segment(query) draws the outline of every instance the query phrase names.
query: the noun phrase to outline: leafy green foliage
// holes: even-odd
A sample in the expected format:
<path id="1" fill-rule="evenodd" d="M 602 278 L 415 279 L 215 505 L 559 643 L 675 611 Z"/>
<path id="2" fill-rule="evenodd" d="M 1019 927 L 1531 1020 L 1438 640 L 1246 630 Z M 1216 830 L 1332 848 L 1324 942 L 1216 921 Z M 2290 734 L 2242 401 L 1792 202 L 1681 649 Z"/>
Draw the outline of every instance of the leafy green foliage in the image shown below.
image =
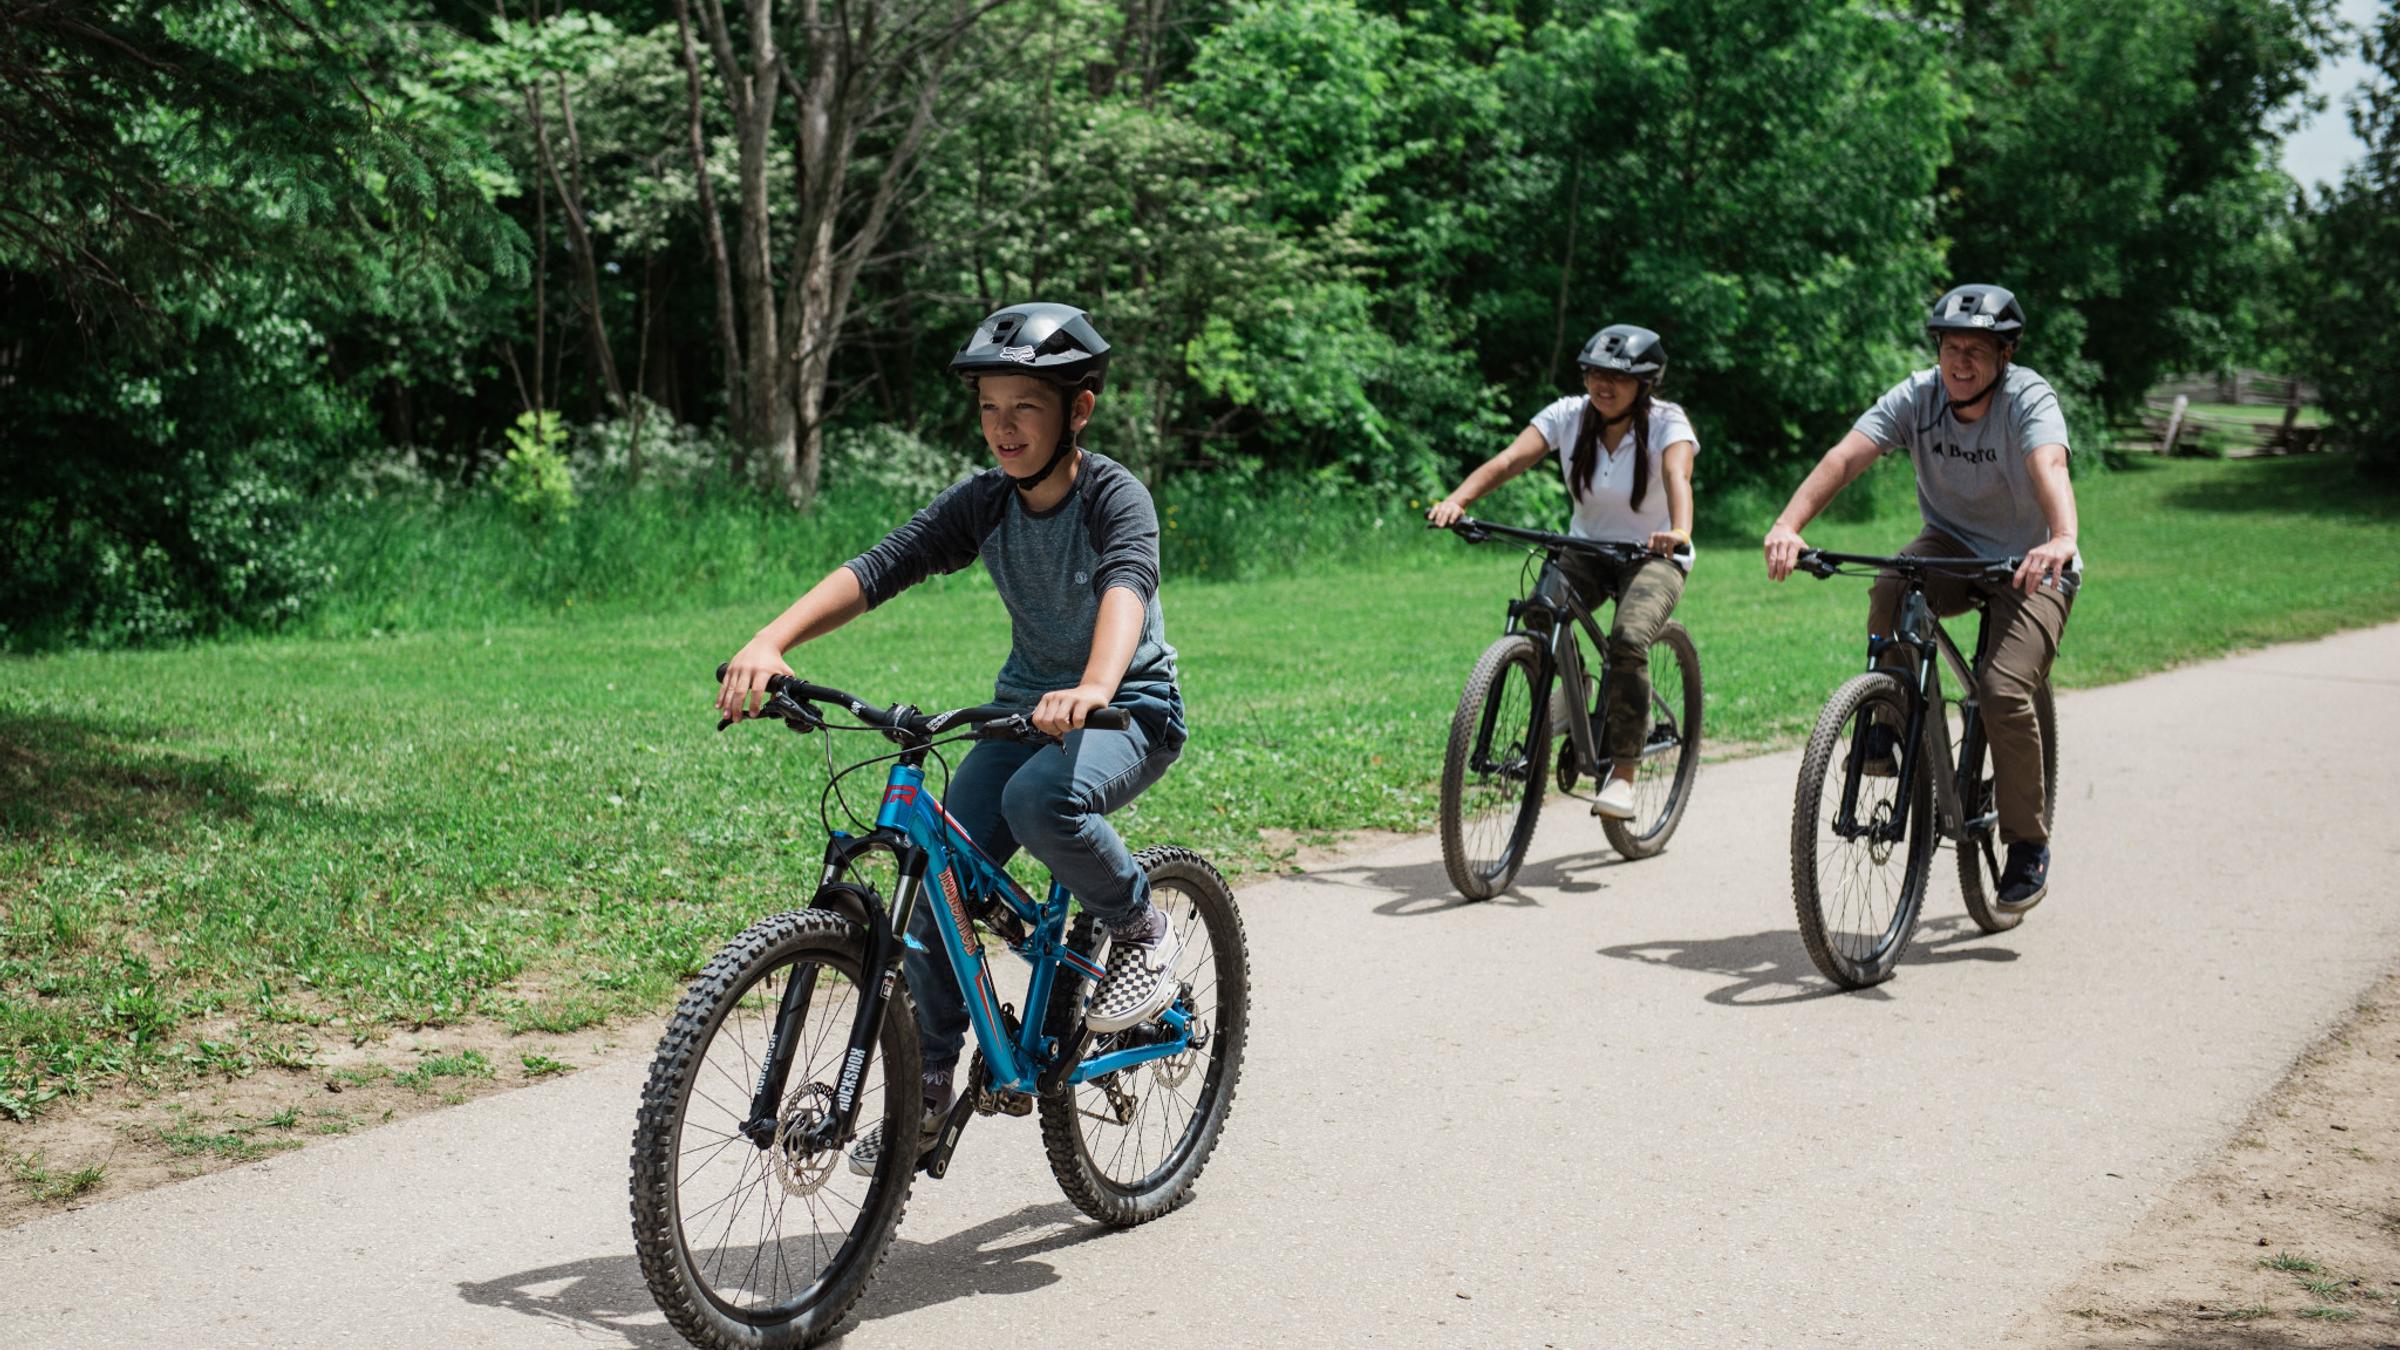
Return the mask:
<path id="1" fill-rule="evenodd" d="M 1611 320 L 1658 327 L 1675 357 L 1666 390 L 1699 424 L 1701 512 L 1790 475 L 1923 354 L 1917 322 L 1932 293 L 1969 275 L 2011 284 L 2036 316 L 2025 358 L 2070 397 L 2078 429 L 2170 367 L 2208 366 L 2277 341 L 2319 366 L 2344 435 L 2375 453 L 2390 442 L 2391 173 L 2376 169 L 2298 224 L 2265 155 L 2330 35 L 2325 0 L 1919 0 L 1898 10 L 1849 0 L 1294 0 L 1011 0 L 964 31 L 953 76 L 910 86 L 934 102 L 931 139 L 905 156 L 886 100 L 850 156 L 832 237 L 855 239 L 886 172 L 907 162 L 838 332 L 803 335 L 794 352 L 832 351 L 826 514 L 929 489 L 979 458 L 946 358 L 980 313 L 1031 295 L 1090 307 L 1120 352 L 1089 439 L 1162 486 L 1203 475 L 1267 504 L 1372 530 L 1350 487 L 1392 502 L 1445 490 L 1570 383 L 1575 345 Z M 513 528 L 516 546 L 474 577 L 464 612 L 573 599 L 572 565 L 698 514 L 769 477 L 724 423 L 730 400 L 703 183 L 734 228 L 736 141 L 719 64 L 702 53 L 695 99 L 676 26 L 659 7 L 595 0 L 538 14 L 437 0 L 172 0 L 144 6 L 65 0 L 0 14 L 0 439 L 0 647 L 158 643 L 318 617 L 342 631 L 443 621 L 428 604 L 377 586 L 394 551 Z M 810 189 L 791 143 L 767 147 L 765 270 L 788 292 Z M 1264 524 L 1193 521 L 1170 550 L 1211 576 L 1272 571 Z M 2325 294 L 2315 332 L 2269 334 L 2269 294 Z M 709 500 L 691 512 L 633 506 L 649 474 Z M 811 42 L 789 0 L 763 8 L 796 63 Z M 725 546 L 765 549 L 789 518 L 763 507 Z M 514 449 L 507 429 L 528 413 L 565 431 Z"/>
<path id="2" fill-rule="evenodd" d="M 2400 311 L 2400 3 L 2385 3 L 2374 30 L 2363 35 L 2363 50 L 2374 73 L 2350 110 L 2351 121 L 2366 149 L 2365 157 L 2307 218 L 2302 231 L 2302 264 L 2293 276 L 2296 341 L 2339 435 L 2383 473 L 2400 473 L 2400 353 L 2391 338 L 2392 316 Z"/>
<path id="3" fill-rule="evenodd" d="M 324 483 L 323 468 L 373 448 L 367 407 L 327 349 L 331 332 L 348 323 L 442 310 L 492 277 L 522 277 L 514 230 L 488 210 L 477 174 L 487 152 L 409 95 L 400 5 L 366 3 L 306 18 L 275 0 L 183 0 L 134 6 L 71 0 L 0 15 L 0 132 L 10 163 L 0 224 L 0 439 L 13 449 L 0 464 L 0 643 L 133 642 L 186 637 L 232 623 L 271 625 L 290 619 L 329 578 L 310 540 L 307 505 Z"/>
<path id="4" fill-rule="evenodd" d="M 552 409 L 525 411 L 506 432 L 509 449 L 494 475 L 493 484 L 504 500 L 530 523 L 543 524 L 559 521 L 572 512 L 577 499 L 564 448 L 568 434 L 560 414 Z"/>
<path id="5" fill-rule="evenodd" d="M 2129 407 L 2166 371 L 2230 365 L 2259 346 L 2260 302 L 2270 288 L 2291 184 L 2272 167 L 2275 144 L 2331 34 L 2326 0 L 2041 0 L 2005 6 L 1946 0 L 1930 9 L 1952 29 L 1948 63 L 1969 110 L 1938 199 L 1952 278 L 2006 283 L 2028 302 L 2031 323 L 2022 354 L 2069 397 Z"/>

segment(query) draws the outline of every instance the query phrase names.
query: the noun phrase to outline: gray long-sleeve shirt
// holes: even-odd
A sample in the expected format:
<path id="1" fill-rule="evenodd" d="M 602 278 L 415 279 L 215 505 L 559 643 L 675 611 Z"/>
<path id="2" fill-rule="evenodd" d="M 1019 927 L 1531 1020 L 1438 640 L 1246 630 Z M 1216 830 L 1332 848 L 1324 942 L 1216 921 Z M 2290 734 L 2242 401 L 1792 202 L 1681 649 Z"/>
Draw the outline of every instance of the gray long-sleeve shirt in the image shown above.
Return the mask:
<path id="1" fill-rule="evenodd" d="M 1043 514 L 1027 511 L 1005 472 L 995 467 L 954 485 L 873 548 L 844 564 L 856 575 L 871 609 L 930 575 L 956 572 L 980 556 L 1012 618 L 1012 648 L 995 684 L 996 702 L 1028 709 L 1042 694 L 1079 685 L 1089 660 L 1101 597 L 1111 587 L 1131 590 L 1145 610 L 1139 640 L 1120 687 L 1172 684 L 1177 653 L 1164 640 L 1159 597 L 1159 525 L 1151 495 L 1133 474 L 1111 459 L 1086 450 L 1077 479 L 1066 500 Z"/>

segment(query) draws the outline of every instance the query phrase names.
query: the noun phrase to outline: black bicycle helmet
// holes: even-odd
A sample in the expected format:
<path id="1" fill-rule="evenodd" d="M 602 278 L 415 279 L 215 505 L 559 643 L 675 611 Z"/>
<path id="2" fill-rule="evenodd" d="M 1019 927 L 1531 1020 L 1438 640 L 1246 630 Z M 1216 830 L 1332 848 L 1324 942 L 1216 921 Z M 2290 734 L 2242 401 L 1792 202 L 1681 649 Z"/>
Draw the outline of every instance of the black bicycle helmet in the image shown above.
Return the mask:
<path id="1" fill-rule="evenodd" d="M 1633 325 L 1617 324 L 1602 328 L 1590 338 L 1579 353 L 1578 361 L 1582 368 L 1608 370 L 1655 382 L 1663 376 L 1667 361 L 1662 339 L 1655 331 Z"/>
<path id="2" fill-rule="evenodd" d="M 1951 289 L 1936 302 L 1927 320 L 1927 331 L 1937 342 L 1944 331 L 1988 332 L 2006 344 L 2016 343 L 2025 327 L 2025 314 L 2012 292 L 1998 286 L 1985 284 L 1964 284 Z"/>
<path id="3" fill-rule="evenodd" d="M 1030 302 L 1003 308 L 986 317 L 950 363 L 949 371 L 970 380 L 986 374 L 1028 375 L 1074 390 L 1100 391 L 1111 350 L 1083 310 L 1069 305 L 1047 302 Z"/>

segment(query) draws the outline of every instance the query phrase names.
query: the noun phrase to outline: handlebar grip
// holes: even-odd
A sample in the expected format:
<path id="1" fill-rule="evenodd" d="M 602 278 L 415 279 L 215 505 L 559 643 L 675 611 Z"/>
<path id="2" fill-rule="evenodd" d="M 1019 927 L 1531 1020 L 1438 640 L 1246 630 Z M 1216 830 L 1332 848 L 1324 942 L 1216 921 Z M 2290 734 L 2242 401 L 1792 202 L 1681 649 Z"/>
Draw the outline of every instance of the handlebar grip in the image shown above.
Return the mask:
<path id="1" fill-rule="evenodd" d="M 1093 710 L 1085 717 L 1085 726 L 1090 729 L 1111 730 L 1126 730 L 1130 723 L 1129 715 L 1122 708 L 1105 707 Z"/>

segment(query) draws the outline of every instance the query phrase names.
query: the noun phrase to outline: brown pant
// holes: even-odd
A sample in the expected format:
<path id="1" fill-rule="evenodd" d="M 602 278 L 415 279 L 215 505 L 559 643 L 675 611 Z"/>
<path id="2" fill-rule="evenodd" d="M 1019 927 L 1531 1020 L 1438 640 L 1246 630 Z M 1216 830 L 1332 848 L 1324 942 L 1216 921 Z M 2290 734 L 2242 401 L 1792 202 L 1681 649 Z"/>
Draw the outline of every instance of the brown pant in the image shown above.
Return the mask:
<path id="1" fill-rule="evenodd" d="M 1960 577 L 1929 574 L 1923 583 L 1927 602 L 1936 615 L 1947 617 L 1965 612 L 1976 592 L 1986 599 L 1985 623 L 1992 626 L 1980 679 L 1979 703 L 1994 766 L 2001 842 L 2047 843 L 2043 747 L 2034 702 L 2056 656 L 2074 599 L 2065 587 L 2042 586 L 2029 596 L 2011 586 L 1974 582 Z M 1900 578 L 1886 573 L 1870 589 L 1869 635 L 1889 635 L 1896 623 L 1906 587 Z M 1900 552 L 1912 556 L 1973 556 L 1973 551 L 1952 537 L 1929 527 Z M 1880 664 L 1896 667 L 1908 664 L 1907 652 L 1887 650 Z"/>
<path id="2" fill-rule="evenodd" d="M 1604 654 L 1608 700 L 1601 735 L 1601 751 L 1616 760 L 1638 758 L 1653 723 L 1648 653 L 1678 603 L 1686 578 L 1682 570 L 1666 558 L 1647 558 L 1627 569 L 1580 554 L 1567 553 L 1558 569 L 1574 583 L 1578 596 L 1589 610 L 1613 596 L 1616 602 Z"/>

